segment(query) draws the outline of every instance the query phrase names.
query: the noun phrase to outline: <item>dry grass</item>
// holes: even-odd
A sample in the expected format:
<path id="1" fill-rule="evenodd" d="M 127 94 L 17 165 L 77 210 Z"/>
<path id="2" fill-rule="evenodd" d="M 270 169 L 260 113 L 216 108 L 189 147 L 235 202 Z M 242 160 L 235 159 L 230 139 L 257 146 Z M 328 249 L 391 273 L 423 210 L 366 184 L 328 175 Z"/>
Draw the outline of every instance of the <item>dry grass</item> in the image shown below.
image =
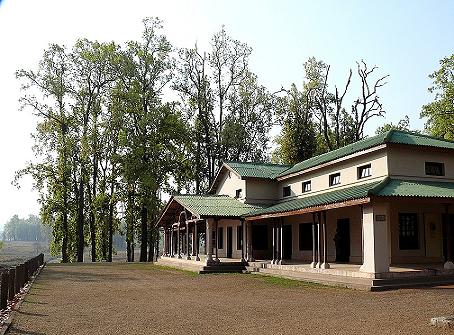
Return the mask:
<path id="1" fill-rule="evenodd" d="M 10 334 L 221 334 L 427 334 L 444 334 L 448 331 L 429 326 L 429 319 L 434 316 L 454 314 L 454 287 L 397 291 L 374 293 L 332 288 L 315 285 L 297 284 L 292 281 L 272 279 L 254 275 L 201 275 L 145 264 L 102 264 L 67 265 L 53 264 L 46 267 L 37 280 L 15 317 Z"/>

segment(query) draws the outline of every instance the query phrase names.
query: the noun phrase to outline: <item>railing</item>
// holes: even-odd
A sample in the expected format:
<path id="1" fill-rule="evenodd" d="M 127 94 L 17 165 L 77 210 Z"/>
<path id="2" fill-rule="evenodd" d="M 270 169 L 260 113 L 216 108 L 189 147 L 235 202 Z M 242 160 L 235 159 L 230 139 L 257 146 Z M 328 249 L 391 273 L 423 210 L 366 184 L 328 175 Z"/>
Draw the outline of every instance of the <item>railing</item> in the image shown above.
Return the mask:
<path id="1" fill-rule="evenodd" d="M 34 273 L 38 270 L 38 268 L 44 264 L 44 256 L 41 252 L 41 254 L 22 263 L 14 267 L 7 269 L 0 269 L 0 310 L 6 309 L 8 302 L 13 300 L 16 294 L 18 294 L 31 278 Z"/>

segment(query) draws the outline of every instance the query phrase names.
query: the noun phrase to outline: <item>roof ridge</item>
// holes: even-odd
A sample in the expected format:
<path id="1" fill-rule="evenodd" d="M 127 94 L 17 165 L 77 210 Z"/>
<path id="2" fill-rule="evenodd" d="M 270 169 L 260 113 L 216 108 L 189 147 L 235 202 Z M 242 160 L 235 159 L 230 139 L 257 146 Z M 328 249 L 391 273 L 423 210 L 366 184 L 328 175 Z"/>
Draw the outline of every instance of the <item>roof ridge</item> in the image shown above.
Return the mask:
<path id="1" fill-rule="evenodd" d="M 389 132 L 406 134 L 413 135 L 430 139 L 442 141 L 452 143 L 454 143 L 454 140 L 444 139 L 446 138 L 436 137 L 431 135 L 415 132 L 417 131 L 410 131 L 394 129 L 391 129 Z"/>
<path id="2" fill-rule="evenodd" d="M 232 163 L 243 164 L 260 165 L 276 166 L 283 167 L 292 166 L 292 164 L 283 164 L 264 162 L 252 162 L 234 161 L 223 161 L 223 163 L 227 164 Z"/>

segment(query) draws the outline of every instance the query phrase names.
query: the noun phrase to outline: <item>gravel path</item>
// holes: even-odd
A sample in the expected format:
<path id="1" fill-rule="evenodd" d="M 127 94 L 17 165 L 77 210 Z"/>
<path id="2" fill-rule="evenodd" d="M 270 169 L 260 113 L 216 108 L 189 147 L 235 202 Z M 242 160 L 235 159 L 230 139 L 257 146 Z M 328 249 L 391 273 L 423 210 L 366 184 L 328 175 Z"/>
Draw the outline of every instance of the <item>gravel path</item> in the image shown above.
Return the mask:
<path id="1" fill-rule="evenodd" d="M 430 327 L 429 320 L 434 316 L 454 314 L 454 287 L 395 291 L 375 293 L 333 288 L 263 277 L 256 275 L 198 275 L 156 267 L 148 264 L 102 264 L 69 265 L 53 264 L 47 265 L 38 278 L 15 317 L 9 334 L 209 334 L 416 334 L 448 334 L 447 330 Z"/>

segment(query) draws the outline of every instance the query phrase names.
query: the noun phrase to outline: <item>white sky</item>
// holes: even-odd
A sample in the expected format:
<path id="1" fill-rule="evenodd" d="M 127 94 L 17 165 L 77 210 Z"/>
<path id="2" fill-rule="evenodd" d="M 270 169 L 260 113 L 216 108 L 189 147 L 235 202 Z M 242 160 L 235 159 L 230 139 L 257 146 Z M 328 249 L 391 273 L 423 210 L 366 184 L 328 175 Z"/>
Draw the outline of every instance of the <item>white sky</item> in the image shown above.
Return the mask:
<path id="1" fill-rule="evenodd" d="M 377 126 L 390 121 L 396 122 L 406 114 L 410 115 L 412 127 L 422 129 L 423 123 L 419 118 L 420 107 L 431 99 L 427 92 L 430 81 L 427 76 L 437 68 L 439 59 L 453 53 L 452 36 L 454 29 L 454 2 L 438 1 L 436 7 L 431 1 L 399 2 L 397 6 L 394 1 L 371 3 L 359 1 L 249 1 L 245 0 L 215 1 L 102 1 L 0 0 L 0 106 L 2 114 L 0 125 L 0 146 L 2 153 L 0 167 L 0 225 L 15 213 L 24 216 L 39 212 L 35 193 L 31 191 L 31 179 L 24 179 L 20 191 L 11 185 L 14 173 L 32 159 L 30 134 L 34 128 L 34 121 L 29 111 L 18 111 L 18 100 L 21 94 L 14 72 L 20 68 L 35 69 L 48 43 L 59 43 L 71 47 L 77 38 L 84 38 L 120 42 L 141 37 L 143 17 L 158 16 L 163 20 L 168 39 L 177 47 L 191 47 L 197 41 L 200 48 L 206 48 L 213 33 L 225 24 L 228 33 L 235 38 L 247 43 L 254 49 L 250 64 L 261 82 L 273 92 L 282 86 L 287 87 L 293 82 L 301 84 L 303 77 L 302 65 L 309 56 L 314 56 L 332 65 L 332 84 L 343 85 L 350 67 L 354 68 L 356 60 L 364 59 L 371 65 L 378 65 L 382 74 L 390 74 L 389 84 L 380 93 L 388 113 L 385 119 L 374 120 L 366 131 L 371 135 Z"/>

